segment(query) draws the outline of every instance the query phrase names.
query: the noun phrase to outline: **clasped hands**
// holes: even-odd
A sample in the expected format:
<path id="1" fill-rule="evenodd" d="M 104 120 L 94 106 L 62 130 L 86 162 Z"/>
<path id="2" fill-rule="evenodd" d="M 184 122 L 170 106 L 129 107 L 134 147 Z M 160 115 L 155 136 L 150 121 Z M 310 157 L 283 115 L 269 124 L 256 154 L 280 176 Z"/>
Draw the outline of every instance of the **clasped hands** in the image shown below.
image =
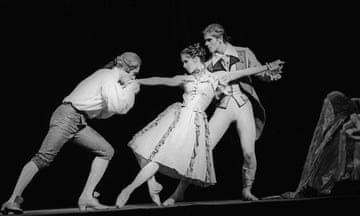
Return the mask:
<path id="1" fill-rule="evenodd" d="M 275 81 L 281 79 L 282 76 L 281 76 L 283 65 L 285 62 L 280 60 L 276 60 L 276 61 L 270 63 L 266 63 L 267 70 L 264 73 L 269 77 L 271 81 Z"/>

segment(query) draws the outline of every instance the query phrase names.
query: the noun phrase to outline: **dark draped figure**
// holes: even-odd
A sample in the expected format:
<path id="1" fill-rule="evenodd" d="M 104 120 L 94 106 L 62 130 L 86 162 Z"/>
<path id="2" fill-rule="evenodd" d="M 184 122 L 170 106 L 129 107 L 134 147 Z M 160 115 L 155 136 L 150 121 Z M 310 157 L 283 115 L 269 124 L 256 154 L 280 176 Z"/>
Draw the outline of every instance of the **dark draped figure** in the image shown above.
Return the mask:
<path id="1" fill-rule="evenodd" d="M 348 182 L 355 183 L 355 193 L 359 193 L 358 183 L 360 182 L 360 137 L 359 133 L 360 129 L 360 98 L 348 98 L 342 92 L 334 91 L 327 95 L 324 100 L 320 115 L 311 141 L 299 184 L 295 192 L 289 192 L 282 194 L 282 198 L 294 198 L 331 195 L 335 185 L 340 182 Z"/>

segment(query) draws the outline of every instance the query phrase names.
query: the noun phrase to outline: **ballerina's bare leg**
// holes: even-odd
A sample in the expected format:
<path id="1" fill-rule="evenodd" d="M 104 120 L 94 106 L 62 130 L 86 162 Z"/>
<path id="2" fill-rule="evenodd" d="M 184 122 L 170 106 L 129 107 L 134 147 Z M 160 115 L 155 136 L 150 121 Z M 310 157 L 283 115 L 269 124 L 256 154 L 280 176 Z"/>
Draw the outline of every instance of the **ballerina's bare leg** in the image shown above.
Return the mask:
<path id="1" fill-rule="evenodd" d="M 127 186 L 123 189 L 117 198 L 116 203 L 116 207 L 120 208 L 124 206 L 127 202 L 129 198 L 133 191 L 145 182 L 152 178 L 159 169 L 159 164 L 155 162 L 149 162 L 148 164 L 143 167 L 132 182 Z"/>
<path id="2" fill-rule="evenodd" d="M 161 184 L 156 181 L 155 175 L 154 175 L 147 180 L 148 191 L 150 196 L 152 200 L 156 205 L 161 206 L 161 202 L 159 194 L 162 190 L 163 188 Z M 136 154 L 136 156 L 139 162 L 140 167 L 143 168 L 149 162 L 142 157 Z"/>

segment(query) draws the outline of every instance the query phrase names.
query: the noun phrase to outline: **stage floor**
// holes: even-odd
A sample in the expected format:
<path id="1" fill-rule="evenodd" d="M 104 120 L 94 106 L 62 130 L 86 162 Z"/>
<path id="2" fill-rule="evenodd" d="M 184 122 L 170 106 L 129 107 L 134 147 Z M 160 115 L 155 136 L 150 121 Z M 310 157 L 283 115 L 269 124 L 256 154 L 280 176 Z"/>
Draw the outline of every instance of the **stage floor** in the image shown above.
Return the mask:
<path id="1" fill-rule="evenodd" d="M 172 206 L 164 207 L 159 207 L 152 203 L 134 204 L 127 205 L 120 209 L 114 207 L 104 210 L 93 210 L 82 212 L 77 208 L 48 209 L 30 210 L 25 210 L 23 215 L 29 216 L 32 215 L 105 215 L 110 216 L 115 215 L 122 216 L 137 215 L 135 216 L 152 215 L 187 215 L 219 215 L 223 216 L 228 215 L 238 215 L 244 213 L 251 213 L 280 214 L 289 215 L 297 213 L 302 213 L 306 214 L 315 212 L 322 213 L 334 213 L 335 210 L 341 210 L 344 212 L 350 212 L 359 211 L 358 207 L 360 204 L 360 196 L 356 195 L 354 196 L 320 197 L 288 199 L 282 199 L 275 196 L 255 201 L 229 200 L 205 201 L 179 202 Z"/>

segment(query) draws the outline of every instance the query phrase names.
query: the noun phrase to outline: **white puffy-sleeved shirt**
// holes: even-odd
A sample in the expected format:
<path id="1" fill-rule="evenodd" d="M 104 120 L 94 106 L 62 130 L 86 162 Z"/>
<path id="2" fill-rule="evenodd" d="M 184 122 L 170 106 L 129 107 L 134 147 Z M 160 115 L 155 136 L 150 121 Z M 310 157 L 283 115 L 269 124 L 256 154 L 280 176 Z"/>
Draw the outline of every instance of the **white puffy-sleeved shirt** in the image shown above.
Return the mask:
<path id="1" fill-rule="evenodd" d="M 121 69 L 115 67 L 111 69 L 100 69 L 79 83 L 73 91 L 68 96 L 64 98 L 63 102 L 71 102 L 75 108 L 81 111 L 85 111 L 88 115 L 89 118 L 108 118 L 115 114 L 126 114 L 133 106 L 135 102 L 135 96 L 139 89 L 139 85 L 137 81 L 127 73 Z M 125 84 L 120 84 L 120 81 Z"/>

